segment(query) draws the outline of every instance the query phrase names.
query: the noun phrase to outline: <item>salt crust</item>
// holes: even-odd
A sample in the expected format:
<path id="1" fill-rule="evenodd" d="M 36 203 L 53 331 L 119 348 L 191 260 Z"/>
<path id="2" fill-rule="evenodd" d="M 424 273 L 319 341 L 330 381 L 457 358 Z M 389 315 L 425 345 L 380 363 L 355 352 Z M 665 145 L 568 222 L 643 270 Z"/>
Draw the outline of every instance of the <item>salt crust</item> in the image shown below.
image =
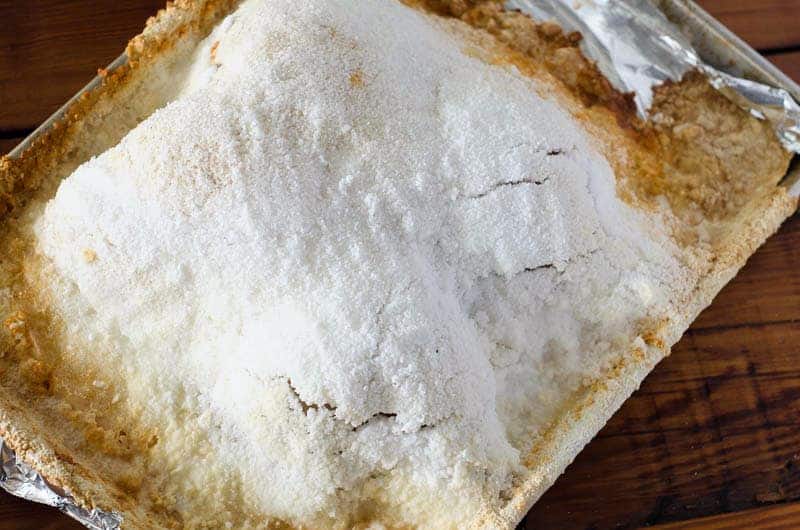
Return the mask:
<path id="1" fill-rule="evenodd" d="M 238 474 L 245 483 L 259 483 L 246 500 L 253 510 L 297 524 L 345 523 L 362 500 L 373 497 L 405 523 L 436 529 L 470 521 L 479 507 L 499 503 L 535 437 L 554 420 L 568 395 L 638 340 L 636 322 L 670 313 L 669 296 L 681 275 L 677 250 L 654 222 L 616 197 L 614 171 L 579 123 L 555 101 L 536 94 L 534 80 L 474 57 L 446 23 L 390 0 L 328 1 L 247 0 L 205 40 L 178 98 L 131 131 L 120 144 L 81 166 L 65 181 L 34 226 L 39 250 L 47 259 L 58 310 L 67 314 L 72 351 L 105 352 L 91 361 L 111 368 L 129 383 L 129 399 L 144 406 L 142 420 L 164 427 L 159 450 L 173 456 L 171 472 L 178 484 L 200 484 L 211 468 Z M 183 461 L 198 434 L 212 446 L 202 474 Z"/>

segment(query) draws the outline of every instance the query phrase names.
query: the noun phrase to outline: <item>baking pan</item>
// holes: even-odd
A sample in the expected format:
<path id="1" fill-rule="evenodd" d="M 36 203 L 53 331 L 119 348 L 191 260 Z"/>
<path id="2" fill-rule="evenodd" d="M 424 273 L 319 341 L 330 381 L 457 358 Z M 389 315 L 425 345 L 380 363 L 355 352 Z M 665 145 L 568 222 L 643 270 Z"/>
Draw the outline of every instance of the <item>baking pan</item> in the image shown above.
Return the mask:
<path id="1" fill-rule="evenodd" d="M 707 63 L 725 72 L 786 90 L 800 101 L 800 87 L 768 61 L 707 13 L 691 0 L 653 0 L 654 4 L 689 38 L 701 58 Z M 34 471 L 0 477 L 0 486 L 16 495 L 41 502 L 50 495 L 55 494 Z M 13 158 L 18 157 L 28 148 L 37 137 L 47 132 L 66 115 L 82 95 L 99 87 L 104 76 L 98 75 L 11 151 L 8 156 Z M 70 510 L 71 499 L 59 496 L 59 508 L 88 526 L 96 528 L 113 528 L 116 521 L 110 519 L 107 526 L 87 518 L 86 513 L 76 506 L 76 510 Z M 800 165 L 793 164 L 783 182 L 795 194 L 800 194 Z M 127 63 L 127 56 L 123 53 L 106 68 L 104 72 L 112 72 Z M 7 460 L 13 460 L 13 454 L 7 454 Z M 6 446 L 5 451 L 11 453 Z"/>

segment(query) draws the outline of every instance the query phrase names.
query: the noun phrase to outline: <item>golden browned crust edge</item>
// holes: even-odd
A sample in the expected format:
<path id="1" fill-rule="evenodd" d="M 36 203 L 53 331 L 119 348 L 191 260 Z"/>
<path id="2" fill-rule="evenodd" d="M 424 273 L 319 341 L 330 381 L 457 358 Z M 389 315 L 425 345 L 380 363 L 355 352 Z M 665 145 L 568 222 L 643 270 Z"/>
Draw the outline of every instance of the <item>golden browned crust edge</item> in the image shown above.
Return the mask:
<path id="1" fill-rule="evenodd" d="M 240 0 L 179 0 L 169 3 L 154 16 L 148 19 L 143 31 L 129 42 L 125 50 L 127 62 L 112 72 L 101 69 L 97 73 L 101 80 L 100 84 L 71 103 L 62 117 L 28 146 L 18 157 L 0 156 L 0 220 L 17 215 L 42 182 L 43 176 L 55 170 L 74 154 L 76 140 L 80 139 L 84 123 L 102 116 L 110 104 L 129 86 L 147 79 L 149 73 L 177 44 L 190 35 L 198 39 L 208 33 L 215 23 L 232 9 Z M 125 526 L 139 527 L 170 526 L 170 521 L 162 516 L 134 508 L 121 510 L 114 498 L 114 486 L 75 462 L 48 429 L 53 426 L 40 425 L 38 419 L 12 401 L 6 393 L 12 382 L 5 381 L 0 393 L 0 435 L 22 461 L 32 466 L 50 484 L 72 496 L 78 505 L 87 509 L 99 508 L 124 514 Z"/>

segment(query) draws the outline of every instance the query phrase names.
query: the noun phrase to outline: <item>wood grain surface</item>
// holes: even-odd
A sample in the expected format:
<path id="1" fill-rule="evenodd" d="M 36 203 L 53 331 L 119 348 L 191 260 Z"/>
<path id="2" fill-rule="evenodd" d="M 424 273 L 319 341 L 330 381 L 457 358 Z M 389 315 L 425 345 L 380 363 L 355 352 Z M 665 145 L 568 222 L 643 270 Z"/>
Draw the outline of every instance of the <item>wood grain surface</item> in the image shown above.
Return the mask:
<path id="1" fill-rule="evenodd" d="M 743 511 L 655 526 L 652 530 L 737 530 L 748 529 L 771 530 L 782 530 L 797 529 L 800 518 L 800 503 L 775 504 L 764 508 Z"/>
<path id="2" fill-rule="evenodd" d="M 797 20 L 800 13 L 800 0 L 699 0 L 698 3 L 729 28 L 757 49 L 766 52 L 792 48 L 800 43 L 800 25 Z"/>
<path id="3" fill-rule="evenodd" d="M 597 530 L 651 526 L 665 530 L 800 528 L 800 216 L 795 216 L 752 257 L 745 268 L 693 325 L 668 359 L 661 363 L 527 516 L 520 528 L 534 530 Z M 126 41 L 140 30 L 146 18 L 162 5 L 162 0 L 0 0 L 0 153 L 10 149 L 122 51 Z M 702 0 L 701 4 L 795 79 L 800 78 L 800 0 Z M 0 530 L 80 528 L 77 524 L 54 510 L 0 493 Z"/>

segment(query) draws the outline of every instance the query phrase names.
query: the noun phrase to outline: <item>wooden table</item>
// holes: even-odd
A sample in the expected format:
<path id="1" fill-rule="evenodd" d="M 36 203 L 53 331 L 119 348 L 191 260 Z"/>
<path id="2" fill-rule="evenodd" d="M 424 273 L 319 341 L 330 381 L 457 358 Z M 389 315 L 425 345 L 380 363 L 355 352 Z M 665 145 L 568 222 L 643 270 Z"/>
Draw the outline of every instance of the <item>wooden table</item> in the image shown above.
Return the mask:
<path id="1" fill-rule="evenodd" d="M 747 266 L 695 323 L 670 356 L 652 374 L 531 511 L 521 529 L 609 529 L 659 525 L 663 529 L 800 528 L 800 216 L 795 216 L 753 256 Z M 97 68 L 110 62 L 164 0 L 0 0 L 0 153 L 9 150 L 91 78 Z M 704 7 L 796 79 L 800 80 L 800 0 L 703 0 Z M 54 510 L 3 494 L 0 498 L 0 530 L 80 528 L 77 524 Z"/>

